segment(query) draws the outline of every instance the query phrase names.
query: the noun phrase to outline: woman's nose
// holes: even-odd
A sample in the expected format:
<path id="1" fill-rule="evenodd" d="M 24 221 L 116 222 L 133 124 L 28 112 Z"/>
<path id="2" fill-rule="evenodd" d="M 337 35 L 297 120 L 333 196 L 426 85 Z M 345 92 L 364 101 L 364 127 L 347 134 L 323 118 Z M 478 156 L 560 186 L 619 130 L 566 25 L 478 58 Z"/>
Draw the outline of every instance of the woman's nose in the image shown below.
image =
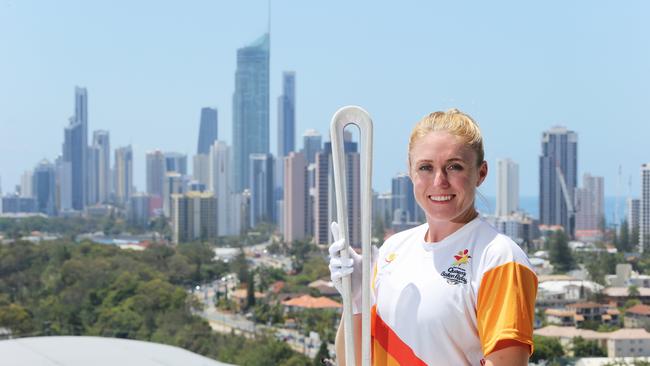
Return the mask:
<path id="1" fill-rule="evenodd" d="M 445 188 L 449 186 L 449 183 L 447 175 L 445 171 L 444 170 L 440 170 L 434 174 L 434 186 L 439 187 L 441 187 Z"/>

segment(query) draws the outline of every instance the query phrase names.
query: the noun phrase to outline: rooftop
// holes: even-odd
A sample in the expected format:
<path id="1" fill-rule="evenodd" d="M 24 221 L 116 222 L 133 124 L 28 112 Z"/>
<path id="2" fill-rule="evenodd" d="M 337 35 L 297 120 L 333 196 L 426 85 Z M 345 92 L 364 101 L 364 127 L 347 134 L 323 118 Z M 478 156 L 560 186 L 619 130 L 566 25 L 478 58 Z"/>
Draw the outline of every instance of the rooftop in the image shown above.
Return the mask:
<path id="1" fill-rule="evenodd" d="M 282 302 L 283 305 L 304 308 L 340 308 L 341 304 L 326 297 L 321 297 L 315 298 L 309 295 L 304 295 L 299 297 L 290 299 Z"/>
<path id="2" fill-rule="evenodd" d="M 637 304 L 626 310 L 626 313 L 628 313 L 640 315 L 650 315 L 650 306 L 642 304 Z"/>
<path id="3" fill-rule="evenodd" d="M 0 352 L 3 366 L 25 366 L 29 365 L 48 366 L 84 366 L 88 365 L 99 366 L 151 366 L 174 365 L 219 366 L 229 366 L 229 364 L 222 363 L 177 347 L 161 344 L 135 340 L 81 336 L 49 336 L 44 337 L 20 338 L 0 341 Z"/>

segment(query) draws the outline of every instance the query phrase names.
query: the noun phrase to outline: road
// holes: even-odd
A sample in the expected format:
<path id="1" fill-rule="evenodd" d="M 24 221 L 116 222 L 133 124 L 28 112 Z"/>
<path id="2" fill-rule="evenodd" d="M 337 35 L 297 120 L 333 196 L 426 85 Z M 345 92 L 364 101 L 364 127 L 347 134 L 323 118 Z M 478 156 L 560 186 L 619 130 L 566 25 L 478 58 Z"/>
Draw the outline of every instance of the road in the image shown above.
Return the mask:
<path id="1" fill-rule="evenodd" d="M 274 334 L 277 338 L 287 343 L 292 349 L 305 355 L 310 358 L 314 358 L 320 346 L 320 340 L 316 338 L 304 336 L 296 330 L 258 324 L 242 315 L 223 311 L 218 309 L 214 306 L 215 290 L 217 283 L 215 282 L 206 286 L 202 286 L 200 290 L 193 293 L 204 305 L 204 309 L 199 315 L 206 319 L 209 323 L 212 329 L 221 333 L 230 333 L 233 329 L 236 334 L 251 337 L 257 334 L 268 333 Z M 333 354 L 334 346 L 329 344 L 330 353 Z"/>

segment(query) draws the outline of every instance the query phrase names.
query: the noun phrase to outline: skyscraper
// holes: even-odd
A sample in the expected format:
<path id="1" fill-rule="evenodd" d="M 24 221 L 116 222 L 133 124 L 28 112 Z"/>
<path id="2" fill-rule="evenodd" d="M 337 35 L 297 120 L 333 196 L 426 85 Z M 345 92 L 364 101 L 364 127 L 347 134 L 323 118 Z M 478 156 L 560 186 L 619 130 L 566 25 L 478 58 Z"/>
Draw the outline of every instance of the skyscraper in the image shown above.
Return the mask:
<path id="1" fill-rule="evenodd" d="M 119 148 L 115 150 L 115 193 L 117 202 L 121 204 L 126 204 L 133 193 L 133 154 L 131 146 L 128 146 Z"/>
<path id="2" fill-rule="evenodd" d="M 574 207 L 574 193 L 577 182 L 577 134 L 573 131 L 568 130 L 564 127 L 555 127 L 542 133 L 542 153 L 540 157 L 540 223 L 548 225 L 561 225 L 571 238 L 574 233 L 575 212 Z"/>
<path id="3" fill-rule="evenodd" d="M 314 129 L 308 129 L 303 135 L 303 150 L 305 154 L 308 164 L 312 164 L 316 162 L 315 161 L 316 154 L 322 150 L 322 138 L 319 132 Z"/>
<path id="4" fill-rule="evenodd" d="M 641 165 L 641 195 L 639 211 L 639 250 L 641 253 L 650 249 L 650 163 L 646 163 Z"/>
<path id="5" fill-rule="evenodd" d="M 628 234 L 629 239 L 631 245 L 638 245 L 639 235 L 639 226 L 640 204 L 640 199 L 629 198 L 627 201 L 627 212 Z"/>
<path id="6" fill-rule="evenodd" d="M 334 186 L 331 142 L 326 142 L 322 151 L 316 154 L 316 184 L 314 202 L 314 241 L 319 244 L 326 244 L 331 242 L 330 223 L 337 220 L 337 212 Z M 348 235 L 351 245 L 357 247 L 361 246 L 360 207 L 360 157 L 357 151 L 357 144 L 351 141 L 351 136 L 346 134 L 344 144 L 346 171 L 346 197 L 348 213 Z"/>
<path id="7" fill-rule="evenodd" d="M 249 174 L 251 195 L 250 226 L 254 227 L 261 222 L 273 222 L 275 205 L 274 204 L 274 159 L 272 155 L 268 154 L 251 154 L 249 166 L 250 170 Z"/>
<path id="8" fill-rule="evenodd" d="M 172 197 L 173 194 L 181 194 L 187 192 L 187 187 L 186 182 L 181 174 L 175 172 L 171 172 L 165 174 L 163 186 L 163 211 L 165 216 L 170 217 L 171 213 L 171 209 Z"/>
<path id="9" fill-rule="evenodd" d="M 295 151 L 295 72 L 287 71 L 283 73 L 283 93 L 278 98 L 278 120 L 277 143 L 277 175 L 276 186 L 280 188 L 280 198 L 282 196 L 284 181 L 281 177 L 284 177 L 284 159 L 290 152 Z"/>
<path id="10" fill-rule="evenodd" d="M 159 150 L 154 150 L 146 153 L 146 190 L 149 195 L 155 195 L 159 197 L 163 197 L 163 184 L 166 171 L 166 163 L 164 154 Z"/>
<path id="11" fill-rule="evenodd" d="M 20 193 L 20 197 L 25 198 L 32 198 L 33 196 L 33 172 L 32 170 L 28 170 L 22 173 L 21 180 Z"/>
<path id="12" fill-rule="evenodd" d="M 40 212 L 51 216 L 56 214 L 56 193 L 55 189 L 56 185 L 56 174 L 54 166 L 48 160 L 43 160 L 35 167 L 33 175 L 33 184 L 32 184 L 34 196 L 36 200 L 37 210 Z"/>
<path id="13" fill-rule="evenodd" d="M 99 201 L 99 164 L 100 150 L 96 145 L 92 145 L 87 147 L 87 177 L 86 181 L 87 191 L 87 196 L 86 205 L 96 205 Z"/>
<path id="14" fill-rule="evenodd" d="M 205 107 L 201 109 L 200 126 L 197 147 L 197 154 L 209 155 L 212 144 L 218 139 L 218 114 L 216 108 L 211 108 Z"/>
<path id="15" fill-rule="evenodd" d="M 110 149 L 110 139 L 109 132 L 104 130 L 98 130 L 93 132 L 93 146 L 98 149 L 97 187 L 98 197 L 99 202 L 104 203 L 108 202 L 111 192 L 111 178 L 110 174 L 111 170 Z"/>
<path id="16" fill-rule="evenodd" d="M 237 68 L 235 76 L 235 89 L 233 97 L 233 142 L 234 174 L 234 188 L 238 193 L 249 187 L 250 155 L 256 153 L 269 154 L 269 72 L 270 38 L 269 34 L 265 34 L 251 44 L 237 50 Z"/>
<path id="17" fill-rule="evenodd" d="M 217 219 L 218 221 L 217 228 L 219 236 L 234 236 L 240 234 L 239 226 L 241 221 L 236 219 L 239 215 L 239 210 L 234 210 L 231 183 L 232 174 L 230 148 L 224 141 L 216 141 L 211 148 L 209 165 L 210 167 L 210 181 L 208 187 L 215 194 L 217 201 Z"/>
<path id="18" fill-rule="evenodd" d="M 285 242 L 290 243 L 296 240 L 301 240 L 305 238 L 306 234 L 306 224 L 305 220 L 306 216 L 306 206 L 307 190 L 306 177 L 307 167 L 305 158 L 303 153 L 290 152 L 284 159 L 285 164 L 284 181 L 285 192 L 283 213 L 284 217 L 283 222 L 284 226 L 283 231 Z"/>
<path id="19" fill-rule="evenodd" d="M 604 177 L 591 176 L 589 173 L 583 175 L 583 186 L 576 189 L 576 230 L 603 230 L 604 218 Z"/>
<path id="20" fill-rule="evenodd" d="M 165 155 L 166 168 L 166 172 L 176 172 L 182 175 L 187 175 L 187 155 L 175 152 L 166 152 Z"/>
<path id="21" fill-rule="evenodd" d="M 70 163 L 71 201 L 72 209 L 77 210 L 83 210 L 87 201 L 87 186 L 89 178 L 87 172 L 88 165 L 87 156 L 88 145 L 87 142 L 87 126 L 88 122 L 87 97 L 87 91 L 85 88 L 75 87 L 75 112 L 74 116 L 70 118 L 70 125 L 66 127 L 64 133 L 63 156 L 63 160 Z"/>
<path id="22" fill-rule="evenodd" d="M 186 242 L 198 240 L 205 241 L 213 241 L 217 235 L 217 212 L 216 205 L 217 201 L 211 192 L 189 192 L 185 194 L 173 194 L 172 197 L 171 219 L 172 223 L 173 241 L 175 243 Z"/>
<path id="23" fill-rule="evenodd" d="M 391 205 L 392 210 L 389 223 L 395 221 L 400 224 L 417 222 L 422 220 L 424 214 L 420 212 L 420 208 L 417 204 L 413 192 L 413 184 L 407 173 L 401 173 L 392 178 L 391 191 L 391 196 L 392 200 Z M 396 217 L 396 210 L 398 215 L 401 215 Z"/>
<path id="24" fill-rule="evenodd" d="M 496 209 L 496 216 L 507 216 L 518 210 L 519 202 L 519 170 L 518 164 L 511 160 L 511 159 L 497 159 L 497 186 Z"/>

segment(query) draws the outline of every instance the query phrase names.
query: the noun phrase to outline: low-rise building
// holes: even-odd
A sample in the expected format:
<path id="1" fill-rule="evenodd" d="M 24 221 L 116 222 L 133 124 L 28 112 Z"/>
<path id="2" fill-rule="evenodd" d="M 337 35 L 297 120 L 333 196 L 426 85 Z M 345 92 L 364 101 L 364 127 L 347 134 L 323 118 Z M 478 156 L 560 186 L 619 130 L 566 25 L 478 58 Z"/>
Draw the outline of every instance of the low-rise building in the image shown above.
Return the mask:
<path id="1" fill-rule="evenodd" d="M 625 328 L 641 328 L 650 329 L 650 306 L 642 304 L 638 304 L 633 306 L 625 311 L 624 324 Z"/>
<path id="2" fill-rule="evenodd" d="M 607 287 L 602 292 L 605 302 L 615 302 L 617 307 L 622 307 L 626 301 L 632 299 L 636 299 L 640 300 L 644 304 L 650 304 L 650 288 L 644 287 L 637 287 L 638 294 L 632 294 L 631 296 L 629 292 L 630 288 L 628 287 Z"/>
<path id="3" fill-rule="evenodd" d="M 565 326 L 574 326 L 579 327 L 586 321 L 596 322 L 608 325 L 618 325 L 620 321 L 620 314 L 619 310 L 606 304 L 600 304 L 591 302 L 578 303 L 570 304 L 561 309 L 546 309 L 545 313 L 548 323 Z"/>
<path id="4" fill-rule="evenodd" d="M 567 327 L 551 325 L 546 327 L 535 330 L 534 334 L 540 336 L 557 338 L 565 349 L 569 349 L 574 338 L 581 337 L 586 340 L 595 341 L 606 350 L 609 358 L 630 357 L 645 357 L 650 356 L 650 334 L 644 329 L 637 328 L 633 329 L 627 328 L 622 329 L 612 332 L 599 332 L 571 327 Z"/>
<path id="5" fill-rule="evenodd" d="M 562 308 L 571 303 L 581 302 L 585 301 L 591 295 L 603 291 L 603 286 L 592 281 L 582 280 L 578 280 L 565 276 L 539 276 L 538 292 L 536 302 L 537 306 L 541 308 Z"/>

